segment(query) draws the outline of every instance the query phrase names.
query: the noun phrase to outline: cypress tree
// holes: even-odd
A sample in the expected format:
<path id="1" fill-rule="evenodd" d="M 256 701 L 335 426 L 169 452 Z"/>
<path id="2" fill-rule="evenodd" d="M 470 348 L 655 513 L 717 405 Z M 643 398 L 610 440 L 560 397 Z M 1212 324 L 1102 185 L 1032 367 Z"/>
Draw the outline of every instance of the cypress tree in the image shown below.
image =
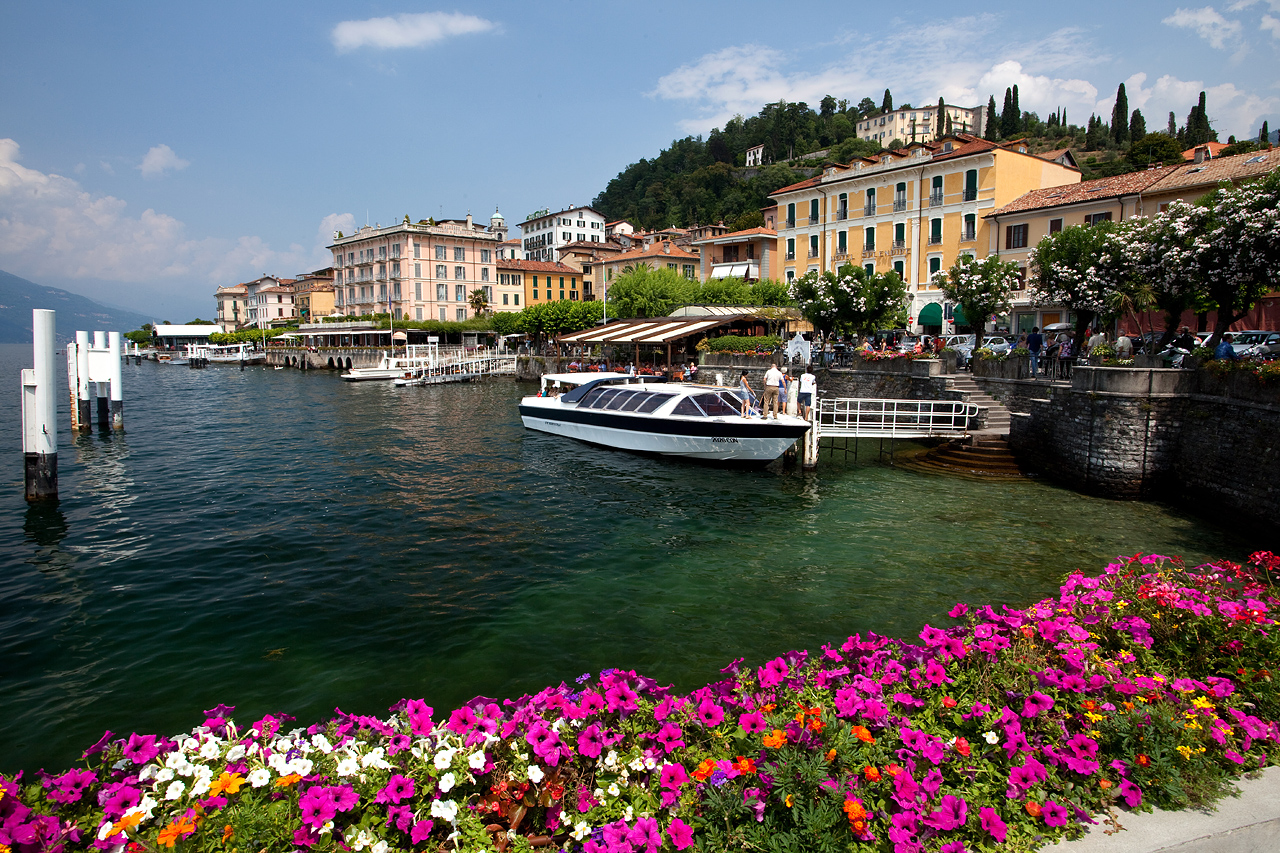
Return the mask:
<path id="1" fill-rule="evenodd" d="M 1170 111 L 1168 117 L 1167 134 L 1172 138 L 1177 139 L 1179 135 L 1175 114 L 1173 111 Z"/>
<path id="2" fill-rule="evenodd" d="M 1135 109 L 1132 113 L 1129 124 L 1129 137 L 1130 143 L 1134 142 L 1146 135 L 1146 128 L 1145 119 L 1139 109 Z"/>
<path id="3" fill-rule="evenodd" d="M 890 90 L 886 88 L 883 99 L 881 109 L 882 115 L 893 111 L 893 101 Z"/>
<path id="4" fill-rule="evenodd" d="M 944 118 L 945 107 L 944 100 L 940 95 L 937 107 L 937 121 L 935 137 L 939 137 L 943 135 L 950 132 L 946 125 Z"/>
<path id="5" fill-rule="evenodd" d="M 1016 134 L 1019 116 L 1014 105 L 1013 89 L 1007 87 L 1000 119 L 1000 136 L 1007 139 Z"/>
<path id="6" fill-rule="evenodd" d="M 985 115 L 984 139 L 988 141 L 995 141 L 997 137 L 997 126 L 996 128 L 997 116 L 994 95 L 990 95 Z"/>
<path id="7" fill-rule="evenodd" d="M 953 134 L 953 125 L 952 118 L 949 113 L 946 118 L 945 127 L 945 134 L 949 136 Z"/>
<path id="8" fill-rule="evenodd" d="M 1123 146 L 1130 140 L 1129 119 L 1130 115 L 1124 83 L 1120 83 L 1118 88 L 1111 123 L 1111 131 L 1112 137 L 1118 146 Z"/>
<path id="9" fill-rule="evenodd" d="M 1259 143 L 1263 145 L 1268 145 L 1270 142 L 1270 137 L 1268 125 L 1268 121 L 1264 120 L 1261 127 L 1259 135 Z"/>

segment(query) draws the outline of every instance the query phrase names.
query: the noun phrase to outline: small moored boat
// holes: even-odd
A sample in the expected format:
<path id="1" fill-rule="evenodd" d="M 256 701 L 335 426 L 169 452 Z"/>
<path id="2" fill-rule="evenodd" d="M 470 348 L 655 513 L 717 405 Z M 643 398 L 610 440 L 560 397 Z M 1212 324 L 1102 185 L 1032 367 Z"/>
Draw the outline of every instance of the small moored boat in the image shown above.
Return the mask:
<path id="1" fill-rule="evenodd" d="M 540 394 L 522 398 L 519 408 L 524 427 L 618 449 L 707 460 L 764 463 L 777 459 L 811 427 L 808 421 L 783 414 L 775 418 L 741 417 L 741 391 L 721 386 L 663 381 L 659 378 L 612 373 L 570 373 L 544 375 Z"/>

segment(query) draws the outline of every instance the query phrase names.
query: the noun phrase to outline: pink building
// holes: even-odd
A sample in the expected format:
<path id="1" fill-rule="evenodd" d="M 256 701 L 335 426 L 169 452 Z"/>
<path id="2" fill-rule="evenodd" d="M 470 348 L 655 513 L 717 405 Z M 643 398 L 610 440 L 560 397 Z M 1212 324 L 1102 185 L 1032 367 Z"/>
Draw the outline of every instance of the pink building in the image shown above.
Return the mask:
<path id="1" fill-rule="evenodd" d="M 470 214 L 463 220 L 423 220 L 412 224 L 408 219 L 394 226 L 364 226 L 349 236 L 336 235 L 330 248 L 334 257 L 335 312 L 357 316 L 390 311 L 396 319 L 458 321 L 472 316 L 468 298 L 472 290 L 484 289 L 492 305 L 497 248 L 506 240 L 507 231 L 503 217 L 496 211 L 486 227 L 474 222 Z"/>

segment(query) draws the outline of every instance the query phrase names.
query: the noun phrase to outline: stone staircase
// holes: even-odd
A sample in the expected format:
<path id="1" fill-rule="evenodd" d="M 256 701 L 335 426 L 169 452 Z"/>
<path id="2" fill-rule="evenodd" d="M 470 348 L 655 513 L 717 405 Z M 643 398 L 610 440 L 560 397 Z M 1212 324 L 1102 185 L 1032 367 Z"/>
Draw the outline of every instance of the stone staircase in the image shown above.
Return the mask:
<path id="1" fill-rule="evenodd" d="M 972 443 L 956 440 L 933 449 L 911 460 L 909 467 L 928 472 L 964 476 L 981 479 L 1018 479 L 1025 476 L 1018 466 L 1005 440 L 1001 438 L 991 437 L 982 438 L 975 435 Z"/>
<path id="2" fill-rule="evenodd" d="M 955 374 L 947 377 L 949 388 L 964 392 L 968 401 L 986 409 L 986 429 L 977 431 L 973 434 L 981 438 L 1000 436 L 1007 438 L 1011 418 L 1009 410 L 995 399 L 981 390 L 971 376 Z"/>

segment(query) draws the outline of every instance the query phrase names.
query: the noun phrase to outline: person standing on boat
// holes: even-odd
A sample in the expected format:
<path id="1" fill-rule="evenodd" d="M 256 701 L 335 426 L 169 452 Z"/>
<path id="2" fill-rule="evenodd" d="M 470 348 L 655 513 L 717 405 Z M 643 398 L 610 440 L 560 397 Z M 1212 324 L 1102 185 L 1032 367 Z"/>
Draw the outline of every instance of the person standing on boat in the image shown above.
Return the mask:
<path id="1" fill-rule="evenodd" d="M 748 380 L 748 371 L 741 371 L 740 382 L 740 388 L 743 395 L 741 416 L 745 418 L 749 418 L 752 404 L 755 397 Z"/>
<path id="2" fill-rule="evenodd" d="M 779 401 L 779 396 L 783 381 L 783 376 L 776 363 L 771 365 L 764 378 L 764 394 L 761 406 L 762 416 L 776 419 Z"/>
<path id="3" fill-rule="evenodd" d="M 808 420 L 810 411 L 816 391 L 816 377 L 812 372 L 812 365 L 807 365 L 805 371 L 799 379 L 799 396 L 798 400 L 801 417 Z"/>

